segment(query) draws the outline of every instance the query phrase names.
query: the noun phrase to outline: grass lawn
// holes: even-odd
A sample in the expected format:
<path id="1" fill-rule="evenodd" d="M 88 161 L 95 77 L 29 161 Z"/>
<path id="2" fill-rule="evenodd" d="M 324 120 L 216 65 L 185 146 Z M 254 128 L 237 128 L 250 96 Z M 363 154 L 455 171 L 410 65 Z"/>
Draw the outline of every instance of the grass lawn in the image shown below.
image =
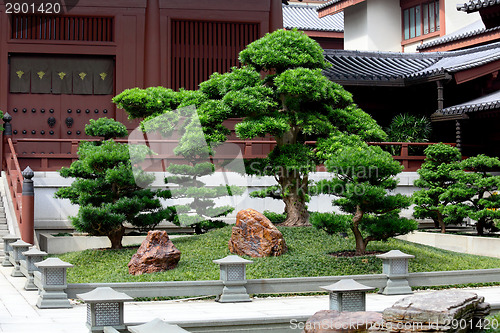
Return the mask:
<path id="1" fill-rule="evenodd" d="M 211 261 L 231 254 L 228 250 L 228 242 L 231 232 L 231 226 L 221 229 L 212 231 L 203 235 L 174 239 L 174 244 L 181 252 L 181 259 L 176 269 L 164 272 L 133 276 L 128 274 L 128 264 L 137 247 L 120 250 L 88 250 L 57 255 L 63 260 L 71 263 L 76 266 L 68 270 L 68 283 L 162 281 L 201 280 L 219 280 L 219 267 Z M 300 228 L 279 228 L 283 234 L 289 248 L 288 252 L 280 257 L 250 258 L 255 262 L 247 266 L 247 275 L 248 279 L 267 278 L 366 274 L 381 273 L 382 261 L 372 256 L 348 258 L 337 258 L 328 254 L 332 251 L 353 250 L 355 241 L 351 238 L 345 239 L 339 236 L 331 236 L 320 230 L 310 227 Z M 397 249 L 416 256 L 410 263 L 409 268 L 411 272 L 500 268 L 500 259 L 462 254 L 397 240 L 391 240 L 387 242 L 371 242 L 367 250 L 386 251 Z"/>

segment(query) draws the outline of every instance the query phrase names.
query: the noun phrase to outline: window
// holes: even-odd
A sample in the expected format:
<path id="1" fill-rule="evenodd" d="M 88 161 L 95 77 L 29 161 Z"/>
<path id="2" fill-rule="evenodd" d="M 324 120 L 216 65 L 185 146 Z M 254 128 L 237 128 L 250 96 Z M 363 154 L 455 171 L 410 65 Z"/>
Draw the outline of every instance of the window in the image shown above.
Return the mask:
<path id="1" fill-rule="evenodd" d="M 430 2 L 426 2 L 407 8 L 403 9 L 403 36 L 404 40 L 410 39 L 433 33 L 440 30 L 440 26 L 439 1 L 432 1 Z"/>

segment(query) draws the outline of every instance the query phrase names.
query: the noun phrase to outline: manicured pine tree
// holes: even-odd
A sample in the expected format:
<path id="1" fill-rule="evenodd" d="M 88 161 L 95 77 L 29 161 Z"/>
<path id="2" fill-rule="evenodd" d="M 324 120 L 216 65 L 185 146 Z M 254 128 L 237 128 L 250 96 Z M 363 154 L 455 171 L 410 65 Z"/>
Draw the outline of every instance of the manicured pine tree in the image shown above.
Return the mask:
<path id="1" fill-rule="evenodd" d="M 356 106 L 350 93 L 324 76 L 322 70 L 329 66 L 324 58 L 323 51 L 317 43 L 302 32 L 296 31 L 277 30 L 250 44 L 240 54 L 239 59 L 244 66 L 225 74 L 214 73 L 209 80 L 200 84 L 200 90 L 209 98 L 222 104 L 209 113 L 224 118 L 239 118 L 243 119 L 234 127 L 238 138 L 248 140 L 260 137 L 270 136 L 276 140 L 276 146 L 266 158 L 248 161 L 247 173 L 263 176 L 274 176 L 278 185 L 256 194 L 263 197 L 267 196 L 276 197 L 277 192 L 285 204 L 286 219 L 282 225 L 289 226 L 300 226 L 309 225 L 307 206 L 309 199 L 309 175 L 323 161 L 318 158 L 317 148 L 307 141 L 320 141 L 337 132 L 356 134 L 365 140 L 381 140 L 387 136 L 371 117 Z"/>
<path id="2" fill-rule="evenodd" d="M 101 141 L 94 142 L 90 141 L 81 143 L 78 152 L 78 160 L 72 163 L 69 168 L 61 168 L 60 173 L 63 178 L 76 178 L 69 187 L 60 189 L 55 193 L 56 198 L 69 199 L 71 203 L 80 206 L 77 216 L 71 217 L 71 222 L 76 230 L 94 236 L 107 236 L 111 242 L 111 248 L 117 249 L 122 247 L 122 239 L 125 233 L 125 223 L 128 223 L 143 231 L 153 229 L 163 220 L 173 220 L 175 212 L 171 207 L 163 208 L 156 191 L 143 187 L 152 182 L 153 178 L 146 174 L 132 168 L 128 145 L 115 142 L 113 138 L 125 137 L 128 133 L 124 125 L 112 119 L 102 118 L 96 120 L 91 120 L 84 130 L 87 135 L 105 138 Z"/>
<path id="3" fill-rule="evenodd" d="M 456 209 L 452 215 L 450 208 L 445 208 L 449 205 L 460 204 L 464 199 L 457 196 L 444 195 L 446 192 L 456 184 L 463 175 L 462 167 L 460 163 L 461 159 L 461 153 L 457 148 L 442 144 L 430 145 L 425 150 L 426 160 L 418 171 L 420 177 L 413 183 L 421 189 L 413 193 L 413 200 L 415 204 L 413 216 L 416 218 L 430 218 L 434 221 L 436 228 L 440 228 L 442 233 L 446 233 L 446 225 L 461 222 L 465 216 L 465 211 Z"/>
<path id="4" fill-rule="evenodd" d="M 324 213 L 316 213 L 312 215 L 311 221 L 313 225 L 331 234 L 351 230 L 354 236 L 356 247 L 356 255 L 365 254 L 368 243 L 375 240 L 386 240 L 391 237 L 408 233 L 416 229 L 418 224 L 414 221 L 399 216 L 400 210 L 409 206 L 411 202 L 410 198 L 401 194 L 389 194 L 397 187 L 398 181 L 395 176 L 401 172 L 403 168 L 388 152 L 384 152 L 380 147 L 369 146 L 359 141 L 354 145 L 334 148 L 326 162 L 327 170 L 335 174 L 333 179 L 320 181 L 316 184 L 318 193 L 332 194 L 340 198 L 333 200 L 334 205 L 339 207 L 347 215 Z M 345 137 L 340 139 L 347 143 L 356 143 L 356 137 Z"/>
<path id="5" fill-rule="evenodd" d="M 227 225 L 222 219 L 235 209 L 229 205 L 217 205 L 214 199 L 236 195 L 243 193 L 244 189 L 226 184 L 207 186 L 201 178 L 217 178 L 215 171 L 217 167 L 214 163 L 213 158 L 217 146 L 225 140 L 228 130 L 209 114 L 221 103 L 210 101 L 202 93 L 182 90 L 177 92 L 161 87 L 153 87 L 144 90 L 136 89 L 127 90 L 114 98 L 114 102 L 127 111 L 132 118 L 142 114 L 148 116 L 141 123 L 141 129 L 151 137 L 152 133 L 159 133 L 163 138 L 170 139 L 174 136 L 179 142 L 173 152 L 181 161 L 169 161 L 166 170 L 169 174 L 165 179 L 168 188 L 158 194 L 165 199 L 175 200 L 185 204 L 174 204 L 177 214 L 173 222 L 178 225 L 193 227 L 197 234 L 205 232 L 210 229 Z M 198 106 L 198 108 L 183 107 L 190 105 Z"/>
<path id="6" fill-rule="evenodd" d="M 495 220 L 500 218 L 500 196 L 497 192 L 500 187 L 500 176 L 491 174 L 491 172 L 500 170 L 500 160 L 496 157 L 490 157 L 482 154 L 477 156 L 468 158 L 460 163 L 461 169 L 467 172 L 455 172 L 456 183 L 452 185 L 440 196 L 440 200 L 446 202 L 455 202 L 455 204 L 450 204 L 444 207 L 444 213 L 450 216 L 469 217 L 476 221 L 476 228 L 478 235 L 484 235 L 484 228 L 493 231 L 498 230 L 495 224 Z"/>

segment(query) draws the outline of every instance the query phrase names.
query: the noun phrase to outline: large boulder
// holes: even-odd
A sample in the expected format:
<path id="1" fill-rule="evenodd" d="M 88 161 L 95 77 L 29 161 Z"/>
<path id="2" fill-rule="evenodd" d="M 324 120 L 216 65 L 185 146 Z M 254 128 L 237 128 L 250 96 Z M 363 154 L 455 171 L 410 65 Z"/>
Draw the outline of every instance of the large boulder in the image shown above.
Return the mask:
<path id="1" fill-rule="evenodd" d="M 236 219 L 236 224 L 232 229 L 231 239 L 229 241 L 229 248 L 230 252 L 240 255 L 245 255 L 253 257 L 279 256 L 287 251 L 287 247 L 282 234 L 271 222 L 271 221 L 262 214 L 255 210 L 251 209 L 247 209 L 238 212 Z"/>
<path id="2" fill-rule="evenodd" d="M 129 273 L 135 275 L 140 275 L 146 273 L 158 272 L 172 269 L 176 267 L 180 259 L 181 252 L 177 249 L 169 238 L 167 232 L 163 231 L 149 231 L 147 237 L 142 243 L 136 254 L 134 254 L 128 265 Z"/>
<path id="3" fill-rule="evenodd" d="M 489 313 L 489 304 L 484 302 L 484 297 L 480 297 L 476 293 L 457 290 L 445 290 L 426 294 L 418 294 L 406 297 L 398 301 L 391 307 L 384 310 L 383 315 L 384 322 L 381 329 L 376 332 L 467 332 L 469 328 L 475 327 L 477 321 L 483 318 Z"/>
<path id="4" fill-rule="evenodd" d="M 379 326 L 382 322 L 382 314 L 375 312 L 340 312 L 333 310 L 323 310 L 315 313 L 312 317 L 308 319 L 304 326 L 304 333 L 325 333 L 348 332 L 352 333 L 367 332 L 370 328 Z"/>

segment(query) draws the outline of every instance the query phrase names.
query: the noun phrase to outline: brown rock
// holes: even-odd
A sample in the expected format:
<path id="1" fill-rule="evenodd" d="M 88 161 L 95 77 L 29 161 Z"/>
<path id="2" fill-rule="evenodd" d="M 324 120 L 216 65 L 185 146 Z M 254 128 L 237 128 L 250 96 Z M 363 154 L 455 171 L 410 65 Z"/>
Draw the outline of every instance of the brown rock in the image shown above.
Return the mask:
<path id="1" fill-rule="evenodd" d="M 333 310 L 324 310 L 317 312 L 310 318 L 306 321 L 304 328 L 304 333 L 326 333 L 347 332 L 351 333 L 360 332 L 368 332 L 368 329 L 378 326 L 382 323 L 382 314 L 375 312 L 340 312 Z"/>
<path id="2" fill-rule="evenodd" d="M 238 211 L 236 224 L 232 229 L 231 239 L 229 241 L 229 248 L 230 252 L 240 255 L 245 255 L 253 257 L 279 256 L 287 251 L 287 247 L 282 234 L 271 222 L 271 221 L 262 214 L 252 209 Z"/>
<path id="3" fill-rule="evenodd" d="M 134 254 L 131 260 L 128 264 L 129 270 L 129 274 L 138 275 L 145 273 L 150 273 L 163 271 L 172 269 L 176 267 L 180 259 L 181 252 L 177 249 L 169 238 L 167 232 L 163 231 L 149 231 L 147 237 L 142 243 L 136 254 Z"/>

